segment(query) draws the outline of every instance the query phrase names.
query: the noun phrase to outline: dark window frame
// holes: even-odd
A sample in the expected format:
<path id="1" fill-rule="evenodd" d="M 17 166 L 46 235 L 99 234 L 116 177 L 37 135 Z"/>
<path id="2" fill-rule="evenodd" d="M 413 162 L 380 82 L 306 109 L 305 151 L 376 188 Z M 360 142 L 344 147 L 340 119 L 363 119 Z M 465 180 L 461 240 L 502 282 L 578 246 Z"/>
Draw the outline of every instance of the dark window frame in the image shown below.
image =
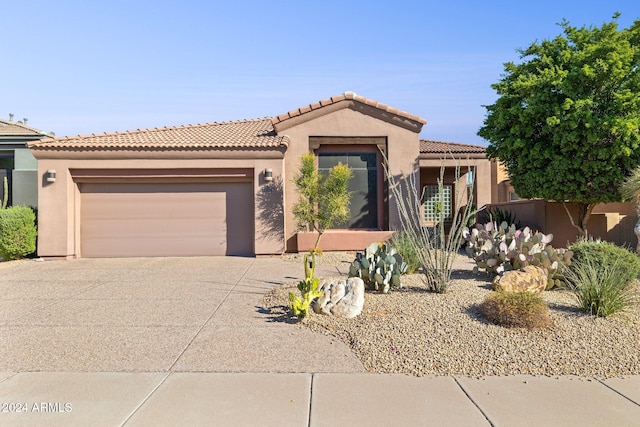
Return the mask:
<path id="1" fill-rule="evenodd" d="M 387 220 L 388 215 L 387 208 L 387 202 L 386 181 L 384 175 L 384 170 L 383 159 L 379 145 L 376 140 L 371 140 L 371 144 L 342 144 L 338 143 L 332 144 L 320 144 L 314 151 L 317 163 L 320 156 L 324 154 L 338 154 L 343 155 L 348 153 L 353 155 L 360 154 L 367 154 L 371 153 L 376 155 L 375 165 L 376 167 L 376 220 L 371 223 L 372 227 L 358 227 L 346 228 L 337 226 L 333 229 L 363 230 L 376 231 L 388 229 Z M 338 142 L 341 138 L 335 138 Z"/>

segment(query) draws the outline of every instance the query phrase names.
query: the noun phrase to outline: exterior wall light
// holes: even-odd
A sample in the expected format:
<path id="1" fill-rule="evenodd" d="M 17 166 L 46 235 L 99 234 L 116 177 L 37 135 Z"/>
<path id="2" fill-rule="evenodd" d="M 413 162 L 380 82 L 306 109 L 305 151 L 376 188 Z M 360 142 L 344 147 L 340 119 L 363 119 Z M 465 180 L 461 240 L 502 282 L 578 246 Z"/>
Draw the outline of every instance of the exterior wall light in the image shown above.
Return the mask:
<path id="1" fill-rule="evenodd" d="M 56 180 L 56 171 L 54 170 L 47 170 L 45 173 L 45 179 L 47 183 L 54 183 Z"/>
<path id="2" fill-rule="evenodd" d="M 267 168 L 264 172 L 264 181 L 267 183 L 269 183 L 273 181 L 273 173 L 272 169 Z"/>

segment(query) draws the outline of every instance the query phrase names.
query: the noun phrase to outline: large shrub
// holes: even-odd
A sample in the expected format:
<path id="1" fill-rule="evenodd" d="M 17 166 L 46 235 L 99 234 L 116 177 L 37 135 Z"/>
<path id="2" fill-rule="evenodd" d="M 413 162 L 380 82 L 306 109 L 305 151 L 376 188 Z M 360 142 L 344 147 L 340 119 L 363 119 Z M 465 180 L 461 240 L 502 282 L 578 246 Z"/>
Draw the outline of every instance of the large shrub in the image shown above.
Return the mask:
<path id="1" fill-rule="evenodd" d="M 619 263 L 621 266 L 622 281 L 629 282 L 636 279 L 640 269 L 640 260 L 637 255 L 626 249 L 609 242 L 599 241 L 586 241 L 582 240 L 572 244 L 569 248 L 573 253 L 573 261 L 583 263 L 588 260 L 592 265 L 610 266 Z"/>
<path id="2" fill-rule="evenodd" d="M 16 206 L 0 210 L 0 257 L 6 260 L 20 259 L 34 252 L 36 248 L 36 238 L 37 234 L 35 222 L 36 218 L 33 210 L 26 206 Z"/>

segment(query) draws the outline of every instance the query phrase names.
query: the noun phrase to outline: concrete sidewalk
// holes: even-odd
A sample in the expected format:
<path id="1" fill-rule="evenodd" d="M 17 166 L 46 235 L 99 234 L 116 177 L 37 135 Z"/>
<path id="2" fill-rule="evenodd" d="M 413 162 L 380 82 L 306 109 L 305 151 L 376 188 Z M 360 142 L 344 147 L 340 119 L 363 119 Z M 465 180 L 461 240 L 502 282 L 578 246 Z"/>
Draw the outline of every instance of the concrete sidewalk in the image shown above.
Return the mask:
<path id="1" fill-rule="evenodd" d="M 302 266 L 276 259 L 210 257 L 206 258 L 85 259 L 62 262 L 26 262 L 3 266 L 0 276 L 0 425 L 107 425 L 338 426 L 497 425 L 603 425 L 640 426 L 640 376 L 602 380 L 571 377 L 550 378 L 525 376 L 466 378 L 368 374 L 344 342 L 287 323 L 287 318 L 262 305 L 263 294 L 274 286 L 301 279 Z M 327 276 L 346 271 L 347 266 L 318 268 L 318 275 Z"/>
<path id="2" fill-rule="evenodd" d="M 180 425 L 245 426 L 484 426 L 640 426 L 640 376 L 602 381 L 572 377 L 548 378 L 524 376 L 490 377 L 479 379 L 440 377 L 419 378 L 401 375 L 341 374 L 197 373 L 43 373 L 0 374 L 4 380 L 0 384 L 0 401 L 3 405 L 0 422 L 4 426 L 176 426 Z"/>

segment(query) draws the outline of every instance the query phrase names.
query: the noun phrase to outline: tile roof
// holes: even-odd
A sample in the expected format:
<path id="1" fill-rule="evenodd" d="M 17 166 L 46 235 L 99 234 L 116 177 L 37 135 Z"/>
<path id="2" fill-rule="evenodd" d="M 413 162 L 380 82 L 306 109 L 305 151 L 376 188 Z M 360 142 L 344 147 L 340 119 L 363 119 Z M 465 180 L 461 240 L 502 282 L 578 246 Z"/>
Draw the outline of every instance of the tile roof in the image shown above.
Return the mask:
<path id="1" fill-rule="evenodd" d="M 11 136 L 43 136 L 47 134 L 47 133 L 31 127 L 27 126 L 20 122 L 4 120 L 5 119 L 0 119 L 0 137 Z"/>
<path id="2" fill-rule="evenodd" d="M 86 135 L 59 137 L 49 137 L 26 144 L 34 150 L 56 150 L 79 149 L 110 150 L 145 149 L 190 150 L 217 148 L 274 148 L 288 145 L 290 139 L 285 135 L 278 135 L 275 126 L 284 121 L 324 107 L 344 101 L 354 101 L 414 122 L 420 127 L 427 122 L 421 118 L 355 94 L 351 92 L 347 92 L 342 95 L 337 96 L 297 109 L 276 117 L 259 119 L 180 126 Z"/>
<path id="3" fill-rule="evenodd" d="M 278 136 L 274 130 L 270 118 L 190 125 L 88 135 L 81 135 L 73 137 L 48 138 L 27 144 L 30 148 L 43 150 L 86 149 L 147 149 L 190 150 L 218 148 L 274 148 L 288 145 L 288 136 Z"/>
<path id="4" fill-rule="evenodd" d="M 347 100 L 352 100 L 370 106 L 388 113 L 396 115 L 419 123 L 423 125 L 428 121 L 420 117 L 398 109 L 389 106 L 356 94 L 353 92 L 345 92 L 344 94 L 332 97 L 285 113 L 271 119 L 274 125 L 274 126 L 284 121 L 339 102 Z"/>
<path id="5" fill-rule="evenodd" d="M 420 139 L 420 153 L 473 153 L 484 154 L 486 151 L 486 147 L 475 145 L 447 142 Z"/>

